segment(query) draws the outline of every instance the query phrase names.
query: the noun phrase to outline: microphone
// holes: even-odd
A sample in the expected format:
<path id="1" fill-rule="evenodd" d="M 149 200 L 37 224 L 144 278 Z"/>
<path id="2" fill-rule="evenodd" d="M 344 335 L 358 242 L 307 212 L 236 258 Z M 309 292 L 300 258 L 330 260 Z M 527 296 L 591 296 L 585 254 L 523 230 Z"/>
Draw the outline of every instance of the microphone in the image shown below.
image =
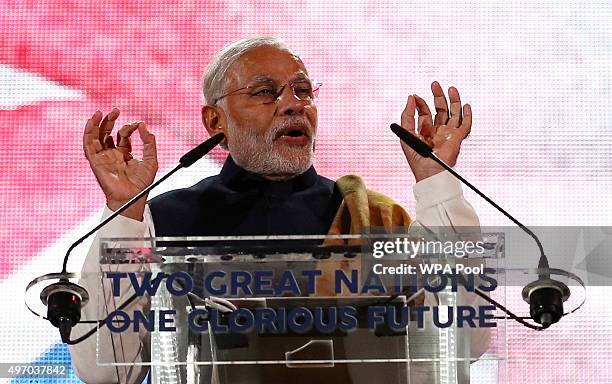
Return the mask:
<path id="1" fill-rule="evenodd" d="M 47 308 L 47 318 L 55 327 L 59 328 L 63 343 L 69 343 L 71 329 L 79 322 L 81 315 L 81 308 L 87 303 L 89 296 L 85 288 L 70 282 L 63 276 L 58 282 L 50 285 L 41 292 L 40 299 Z M 67 275 L 67 263 L 70 255 L 74 248 L 111 221 L 144 196 L 179 170 L 190 166 L 209 152 L 224 139 L 224 133 L 218 133 L 191 150 L 179 159 L 179 164 L 162 177 L 141 191 L 109 216 L 73 243 L 68 249 L 64 257 L 61 275 Z"/>
<path id="2" fill-rule="evenodd" d="M 528 228 L 502 208 L 460 175 L 436 155 L 431 147 L 414 135 L 394 122 L 390 127 L 393 133 L 397 135 L 400 139 L 421 156 L 432 159 L 504 215 L 535 240 L 540 252 L 540 258 L 538 264 L 538 279 L 524 287 L 522 294 L 523 299 L 530 305 L 530 315 L 533 320 L 546 328 L 552 324 L 558 322 L 563 315 L 563 303 L 570 297 L 570 290 L 564 283 L 551 279 L 549 264 L 542 245 L 537 236 Z"/>

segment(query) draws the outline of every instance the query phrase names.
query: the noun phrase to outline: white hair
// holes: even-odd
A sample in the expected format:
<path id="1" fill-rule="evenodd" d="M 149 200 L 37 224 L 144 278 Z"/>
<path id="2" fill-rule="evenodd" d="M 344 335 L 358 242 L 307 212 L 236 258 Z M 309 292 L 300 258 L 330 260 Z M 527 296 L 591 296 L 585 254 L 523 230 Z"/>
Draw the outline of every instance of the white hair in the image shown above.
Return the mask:
<path id="1" fill-rule="evenodd" d="M 214 56 L 207 68 L 203 78 L 202 89 L 205 103 L 212 104 L 226 91 L 225 76 L 228 69 L 232 64 L 246 53 L 251 50 L 258 47 L 265 46 L 275 47 L 288 52 L 294 56 L 298 57 L 284 42 L 277 38 L 273 37 L 256 37 L 239 40 L 234 42 L 225 47 Z"/>

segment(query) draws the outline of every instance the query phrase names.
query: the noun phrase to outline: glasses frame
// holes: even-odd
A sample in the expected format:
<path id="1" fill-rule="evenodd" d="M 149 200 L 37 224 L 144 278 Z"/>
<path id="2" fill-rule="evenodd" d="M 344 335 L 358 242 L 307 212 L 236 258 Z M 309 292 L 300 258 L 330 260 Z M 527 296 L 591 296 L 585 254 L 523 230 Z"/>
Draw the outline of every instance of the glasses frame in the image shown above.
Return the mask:
<path id="1" fill-rule="evenodd" d="M 293 96 L 297 99 L 301 101 L 307 101 L 307 99 L 300 99 L 296 94 L 295 88 L 292 85 L 300 83 L 305 81 L 302 80 L 295 80 L 290 82 L 286 82 L 276 89 L 275 94 L 276 96 L 273 101 L 265 102 L 259 104 L 266 105 L 276 103 L 280 98 L 284 90 L 287 85 L 291 85 Z M 247 92 L 239 92 L 241 91 L 253 89 L 262 86 L 258 85 L 256 86 L 247 86 L 236 89 L 216 98 L 213 103 L 213 105 L 223 98 L 230 96 L 242 94 L 250 94 Z M 317 98 L 318 92 L 320 88 L 323 84 L 314 80 L 309 80 L 312 86 L 312 92 L 313 96 L 309 100 L 312 101 Z"/>

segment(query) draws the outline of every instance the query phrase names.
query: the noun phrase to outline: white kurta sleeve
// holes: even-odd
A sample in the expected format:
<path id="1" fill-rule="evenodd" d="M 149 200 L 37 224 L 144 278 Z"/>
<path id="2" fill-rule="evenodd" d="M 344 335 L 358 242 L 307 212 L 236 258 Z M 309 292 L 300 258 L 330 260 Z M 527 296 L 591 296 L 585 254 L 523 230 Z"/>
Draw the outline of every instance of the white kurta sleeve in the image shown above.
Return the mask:
<path id="1" fill-rule="evenodd" d="M 416 202 L 416 220 L 418 224 L 428 227 L 443 226 L 449 227 L 464 226 L 480 227 L 480 223 L 477 215 L 473 208 L 464 198 L 460 181 L 447 171 L 444 171 L 414 184 L 413 191 Z"/>
<path id="2" fill-rule="evenodd" d="M 460 181 L 447 171 L 443 171 L 419 182 L 414 186 L 413 191 L 416 201 L 416 222 L 412 225 L 427 227 L 434 231 L 444 228 L 457 230 L 461 227 L 479 228 L 480 224 L 478 217 L 474 209 L 464 198 Z M 489 346 L 491 334 L 490 328 L 471 328 L 470 337 L 471 356 L 476 359 L 483 354 Z M 475 308 L 490 304 L 474 293 L 460 289 L 458 293 L 458 305 L 465 305 Z M 437 305 L 434 294 L 427 294 L 425 304 L 426 306 Z"/>
<path id="3" fill-rule="evenodd" d="M 140 363 L 149 359 L 150 341 L 148 333 L 142 326 L 140 332 L 127 331 L 119 333 L 113 333 L 104 325 L 98 332 L 80 343 L 69 346 L 73 365 L 77 375 L 87 383 L 141 383 L 148 371 L 148 366 L 126 366 L 98 365 L 98 361 L 102 363 L 116 362 L 121 363 Z M 87 289 L 90 297 L 89 303 L 82 309 L 82 320 L 91 320 L 104 319 L 106 315 L 118 307 L 134 293 L 127 279 L 122 279 L 120 297 L 113 297 L 109 279 L 100 280 L 101 267 L 99 263 L 100 238 L 120 237 L 131 238 L 140 238 L 152 236 L 153 230 L 150 212 L 147 205 L 145 212 L 145 219 L 141 222 L 120 215 L 99 230 L 89 250 L 82 268 L 82 273 L 87 274 L 80 279 L 79 283 Z M 146 311 L 150 305 L 146 297 L 139 297 L 123 309 L 131 318 L 134 311 Z M 127 272 L 141 272 L 149 269 L 145 264 L 105 266 L 104 271 Z M 71 339 L 76 339 L 94 327 L 94 324 L 79 324 L 72 330 Z M 112 211 L 105 206 L 103 219 L 111 215 Z"/>

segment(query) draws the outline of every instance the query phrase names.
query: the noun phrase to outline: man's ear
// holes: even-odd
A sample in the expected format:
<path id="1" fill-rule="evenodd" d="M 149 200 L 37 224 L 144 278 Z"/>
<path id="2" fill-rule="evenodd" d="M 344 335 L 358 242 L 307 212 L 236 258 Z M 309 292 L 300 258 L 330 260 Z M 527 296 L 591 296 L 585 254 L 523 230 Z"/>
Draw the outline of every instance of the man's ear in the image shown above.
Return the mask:
<path id="1" fill-rule="evenodd" d="M 220 132 L 223 132 L 226 136 L 220 144 L 221 146 L 225 147 L 227 144 L 227 136 L 226 132 L 227 126 L 227 122 L 225 113 L 222 109 L 215 105 L 204 105 L 201 110 L 202 116 L 202 121 L 206 129 L 211 137 Z"/>

